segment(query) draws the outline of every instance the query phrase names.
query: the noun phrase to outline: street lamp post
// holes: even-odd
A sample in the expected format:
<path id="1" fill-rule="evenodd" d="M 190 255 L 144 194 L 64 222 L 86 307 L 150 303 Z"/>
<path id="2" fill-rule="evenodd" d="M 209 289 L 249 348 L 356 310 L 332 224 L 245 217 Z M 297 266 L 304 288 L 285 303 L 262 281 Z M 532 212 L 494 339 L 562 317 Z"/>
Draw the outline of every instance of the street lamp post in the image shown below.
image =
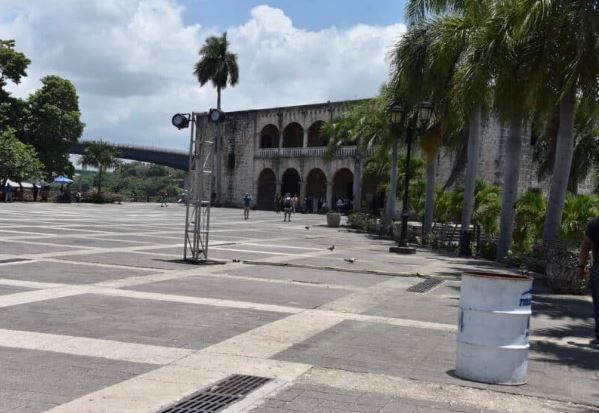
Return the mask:
<path id="1" fill-rule="evenodd" d="M 429 101 L 424 101 L 419 104 L 417 113 L 408 120 L 407 127 L 403 128 L 404 114 L 403 108 L 396 104 L 391 110 L 391 117 L 392 123 L 396 126 L 400 133 L 405 132 L 406 136 L 406 157 L 404 181 L 404 188 L 401 217 L 400 232 L 400 237 L 397 247 L 391 247 L 390 252 L 409 254 L 415 253 L 415 249 L 408 246 L 408 219 L 409 211 L 408 207 L 409 193 L 411 150 L 412 142 L 415 134 L 419 134 L 428 123 L 432 114 L 432 105 Z"/>

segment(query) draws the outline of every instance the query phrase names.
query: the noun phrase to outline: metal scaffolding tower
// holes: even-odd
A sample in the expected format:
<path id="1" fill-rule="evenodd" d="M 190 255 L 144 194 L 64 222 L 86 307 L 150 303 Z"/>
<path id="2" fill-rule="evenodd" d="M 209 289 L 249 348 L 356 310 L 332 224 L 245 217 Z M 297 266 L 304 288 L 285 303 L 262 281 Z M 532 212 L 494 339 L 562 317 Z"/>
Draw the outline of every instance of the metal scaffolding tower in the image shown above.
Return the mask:
<path id="1" fill-rule="evenodd" d="M 184 260 L 199 263 L 205 263 L 208 259 L 209 226 L 210 216 L 210 203 L 212 191 L 212 182 L 214 155 L 214 141 L 207 136 L 208 118 L 206 113 L 193 112 L 190 117 L 191 125 L 187 195 Z"/>

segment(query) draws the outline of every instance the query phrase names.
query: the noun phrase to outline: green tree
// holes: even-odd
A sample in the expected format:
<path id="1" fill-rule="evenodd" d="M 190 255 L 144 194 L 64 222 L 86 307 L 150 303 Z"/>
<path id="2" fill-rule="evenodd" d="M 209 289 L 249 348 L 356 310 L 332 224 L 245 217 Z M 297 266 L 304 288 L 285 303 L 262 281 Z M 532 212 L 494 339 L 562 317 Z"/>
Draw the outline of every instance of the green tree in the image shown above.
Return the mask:
<path id="1" fill-rule="evenodd" d="M 42 175 L 43 165 L 38 158 L 34 148 L 21 142 L 16 138 L 14 130 L 9 129 L 0 132 L 0 181 L 3 187 L 8 178 L 18 182 L 24 181 L 31 178 L 38 178 Z"/>
<path id="2" fill-rule="evenodd" d="M 120 155 L 120 151 L 112 147 L 104 141 L 100 140 L 91 142 L 86 146 L 85 153 L 80 157 L 79 164 L 83 166 L 90 166 L 98 168 L 98 183 L 97 190 L 98 194 L 102 194 L 102 177 L 109 168 L 115 168 L 120 165 L 120 161 L 118 158 Z"/>
<path id="3" fill-rule="evenodd" d="M 239 82 L 239 68 L 237 64 L 237 55 L 229 51 L 229 44 L 226 31 L 221 37 L 212 36 L 208 37 L 199 51 L 200 59 L 195 65 L 194 72 L 201 87 L 210 81 L 217 90 L 217 108 L 221 110 L 221 91 L 227 87 L 227 84 L 234 86 Z M 222 160 L 222 137 L 217 135 L 215 140 L 216 184 L 216 193 L 221 194 Z M 215 202 L 220 203 L 219 194 Z"/>
<path id="4" fill-rule="evenodd" d="M 76 143 L 82 134 L 85 125 L 80 120 L 78 97 L 75 88 L 71 82 L 57 76 L 46 76 L 41 80 L 43 85 L 41 89 L 32 94 L 29 98 L 28 124 L 25 139 L 26 143 L 33 145 L 38 152 L 48 174 L 66 174 L 70 176 L 74 173 L 74 168 L 70 162 L 68 151 L 72 144 Z"/>
<path id="5" fill-rule="evenodd" d="M 514 250 L 521 252 L 527 252 L 531 251 L 535 244 L 539 242 L 542 235 L 543 223 L 545 218 L 547 205 L 546 198 L 542 195 L 540 191 L 529 190 L 521 194 L 516 204 L 516 210 L 514 231 L 513 235 L 514 243 Z"/>
<path id="6" fill-rule="evenodd" d="M 26 76 L 26 69 L 31 62 L 23 53 L 14 50 L 15 44 L 14 40 L 4 40 L 0 39 L 0 131 L 10 127 L 14 129 L 18 137 L 20 137 L 23 123 L 24 110 L 26 105 L 23 100 L 11 97 L 9 93 L 4 89 L 9 80 L 18 85 L 22 78 Z"/>
<path id="7" fill-rule="evenodd" d="M 8 92 L 4 90 L 8 80 L 9 80 L 16 84 L 20 83 L 21 78 L 26 77 L 26 69 L 31 62 L 23 53 L 14 50 L 15 44 L 15 40 L 4 40 L 0 39 L 0 98 L 4 98 L 8 96 Z"/>
<path id="8" fill-rule="evenodd" d="M 566 198 L 564 205 L 563 216 L 563 220 L 561 224 L 561 235 L 565 240 L 575 242 L 577 247 L 583 236 L 585 228 L 589 220 L 599 215 L 599 199 L 595 194 L 576 195 L 569 193 Z"/>
<path id="9" fill-rule="evenodd" d="M 551 109 L 558 111 L 558 128 L 546 219 L 544 224 L 543 239 L 546 246 L 555 240 L 559 233 L 571 167 L 574 144 L 574 132 L 577 95 L 596 103 L 599 77 L 599 8 L 596 1 L 588 1 L 524 0 L 519 4 L 523 19 L 521 32 L 527 47 L 527 56 L 537 74 L 536 81 L 531 85 L 540 101 L 546 101 L 553 104 Z"/>
<path id="10" fill-rule="evenodd" d="M 227 84 L 234 86 L 238 83 L 239 77 L 239 69 L 237 63 L 237 55 L 229 51 L 229 44 L 226 31 L 221 37 L 212 36 L 208 37 L 199 52 L 200 59 L 195 65 L 194 72 L 201 87 L 210 81 L 217 90 L 217 108 L 221 109 L 221 90 L 226 88 Z"/>
<path id="11" fill-rule="evenodd" d="M 473 214 L 482 113 L 486 110 L 489 91 L 489 69 L 480 48 L 475 47 L 480 41 L 483 24 L 489 13 L 487 1 L 467 2 L 459 0 L 411 0 L 407 7 L 407 14 L 411 24 L 407 33 L 396 47 L 394 59 L 396 85 L 407 89 L 405 94 L 413 100 L 430 99 L 435 104 L 435 116 L 444 133 L 446 142 L 457 139 L 461 140 L 467 134 L 467 150 L 464 198 L 461 223 L 460 252 L 468 253 L 468 230 Z M 429 165 L 430 175 L 434 172 L 433 167 Z"/>
<path id="12" fill-rule="evenodd" d="M 328 139 L 327 156 L 332 156 L 344 144 L 357 144 L 357 153 L 364 153 L 374 152 L 373 158 L 378 164 L 383 163 L 390 158 L 390 165 L 389 184 L 383 220 L 383 225 L 390 226 L 392 221 L 395 208 L 395 199 L 397 190 L 398 138 L 397 133 L 392 130 L 388 110 L 391 105 L 391 100 L 388 95 L 390 89 L 383 87 L 381 92 L 377 98 L 355 104 L 347 108 L 343 116 L 328 122 L 322 127 L 321 132 Z"/>

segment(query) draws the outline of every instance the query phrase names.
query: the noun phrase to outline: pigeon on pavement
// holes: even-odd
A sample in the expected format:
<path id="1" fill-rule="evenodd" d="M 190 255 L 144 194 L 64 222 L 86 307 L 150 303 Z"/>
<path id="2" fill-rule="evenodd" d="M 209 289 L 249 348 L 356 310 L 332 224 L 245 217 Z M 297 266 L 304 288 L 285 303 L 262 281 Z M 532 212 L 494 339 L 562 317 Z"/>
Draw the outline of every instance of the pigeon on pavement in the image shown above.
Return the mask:
<path id="1" fill-rule="evenodd" d="M 333 251 L 335 249 L 335 245 L 331 245 L 331 246 L 327 248 L 331 251 Z"/>
<path id="2" fill-rule="evenodd" d="M 345 261 L 346 261 L 353 264 L 356 260 L 355 258 L 346 258 Z"/>
<path id="3" fill-rule="evenodd" d="M 308 230 L 310 229 L 310 226 L 305 226 L 305 229 Z"/>

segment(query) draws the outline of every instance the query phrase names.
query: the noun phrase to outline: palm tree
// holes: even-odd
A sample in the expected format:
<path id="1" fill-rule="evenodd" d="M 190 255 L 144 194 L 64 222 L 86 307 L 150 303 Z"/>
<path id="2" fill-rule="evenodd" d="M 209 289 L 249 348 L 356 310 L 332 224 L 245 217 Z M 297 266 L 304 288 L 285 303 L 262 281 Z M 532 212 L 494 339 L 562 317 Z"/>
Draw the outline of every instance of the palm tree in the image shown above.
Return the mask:
<path id="1" fill-rule="evenodd" d="M 199 50 L 200 60 L 195 64 L 194 73 L 197 77 L 200 87 L 210 81 L 217 90 L 217 108 L 221 110 L 221 90 L 226 88 L 227 84 L 234 86 L 238 83 L 239 77 L 239 69 L 237 63 L 237 55 L 228 51 L 229 44 L 226 31 L 221 37 L 212 36 L 207 38 L 201 49 Z M 217 135 L 215 139 L 216 175 L 216 189 L 217 197 L 221 195 L 222 155 L 222 141 L 217 128 Z M 221 203 L 219 198 L 216 199 L 217 204 Z"/>
<path id="2" fill-rule="evenodd" d="M 227 84 L 234 86 L 238 83 L 239 77 L 239 69 L 237 63 L 237 55 L 228 51 L 229 44 L 226 31 L 222 36 L 218 37 L 214 36 L 208 37 L 199 52 L 200 60 L 195 64 L 194 73 L 197 77 L 200 86 L 204 86 L 209 80 L 217 90 L 217 108 L 221 110 L 221 90 L 226 88 Z"/>
<path id="3" fill-rule="evenodd" d="M 383 225 L 388 228 L 391 224 L 395 207 L 395 201 L 397 185 L 398 139 L 397 135 L 391 128 L 388 109 L 393 101 L 390 87 L 383 86 L 378 97 L 372 100 L 359 103 L 348 108 L 343 116 L 325 123 L 320 133 L 328 138 L 327 157 L 332 157 L 343 144 L 357 144 L 357 152 L 364 153 L 374 152 L 373 159 L 387 159 L 391 151 L 391 169 L 389 189 L 383 220 Z"/>
<path id="4" fill-rule="evenodd" d="M 87 146 L 84 153 L 79 160 L 79 164 L 83 166 L 90 166 L 98 168 L 98 186 L 97 190 L 98 194 L 101 194 L 102 182 L 102 177 L 108 168 L 117 168 L 120 164 L 120 160 L 117 158 L 121 155 L 120 150 L 114 148 L 107 143 L 101 140 L 90 142 Z"/>
<path id="5" fill-rule="evenodd" d="M 487 12 L 485 6 L 486 2 L 465 2 L 458 0 L 412 0 L 408 3 L 407 12 L 411 25 L 407 33 L 396 48 L 395 64 L 399 75 L 403 70 L 405 78 L 402 83 L 410 86 L 408 96 L 431 98 L 435 105 L 435 118 L 439 120 L 448 136 L 462 138 L 464 129 L 468 131 L 467 147 L 467 159 L 464 198 L 461 221 L 460 251 L 464 253 L 469 252 L 469 228 L 473 213 L 482 113 L 486 106 L 488 92 L 489 74 L 488 69 L 477 50 L 472 48 L 476 38 L 479 34 Z"/>
<path id="6" fill-rule="evenodd" d="M 559 123 L 555 147 L 555 155 L 543 236 L 544 246 L 549 246 L 559 234 L 572 160 L 574 129 L 577 96 L 590 99 L 596 105 L 597 87 L 599 76 L 599 11 L 597 1 L 574 1 L 566 2 L 554 0 L 526 0 L 521 2 L 522 24 L 522 37 L 526 43 L 528 56 L 538 74 L 535 91 L 540 98 L 555 97 L 555 106 L 559 111 Z"/>

